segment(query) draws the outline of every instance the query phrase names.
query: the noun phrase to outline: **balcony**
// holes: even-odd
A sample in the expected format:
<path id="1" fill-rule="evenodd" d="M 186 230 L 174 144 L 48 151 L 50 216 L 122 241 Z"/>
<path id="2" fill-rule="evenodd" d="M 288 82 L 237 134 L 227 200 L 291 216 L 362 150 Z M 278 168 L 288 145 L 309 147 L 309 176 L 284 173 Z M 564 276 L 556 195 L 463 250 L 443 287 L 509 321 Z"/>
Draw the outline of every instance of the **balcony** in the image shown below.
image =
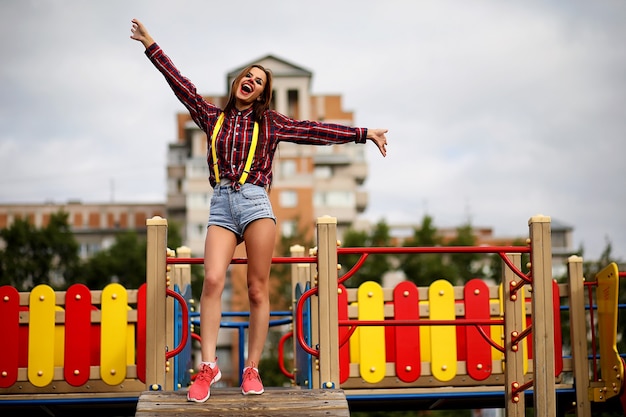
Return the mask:
<path id="1" fill-rule="evenodd" d="M 354 162 L 350 155 L 343 153 L 317 153 L 313 159 L 315 165 L 348 165 Z"/>
<path id="2" fill-rule="evenodd" d="M 357 191 L 355 194 L 355 206 L 356 210 L 358 213 L 362 213 L 366 210 L 368 202 L 368 193 L 364 191 Z"/>

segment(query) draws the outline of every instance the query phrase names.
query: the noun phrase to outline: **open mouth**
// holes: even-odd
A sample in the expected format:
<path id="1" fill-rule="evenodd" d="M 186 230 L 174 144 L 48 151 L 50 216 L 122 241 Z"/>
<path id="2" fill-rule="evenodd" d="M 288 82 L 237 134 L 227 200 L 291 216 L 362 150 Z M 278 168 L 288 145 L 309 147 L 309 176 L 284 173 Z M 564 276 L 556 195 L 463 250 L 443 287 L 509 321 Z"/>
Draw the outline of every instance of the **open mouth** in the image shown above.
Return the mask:
<path id="1" fill-rule="evenodd" d="M 246 83 L 244 83 L 241 88 L 242 91 L 248 94 L 252 92 L 253 91 L 253 87 L 250 85 Z"/>

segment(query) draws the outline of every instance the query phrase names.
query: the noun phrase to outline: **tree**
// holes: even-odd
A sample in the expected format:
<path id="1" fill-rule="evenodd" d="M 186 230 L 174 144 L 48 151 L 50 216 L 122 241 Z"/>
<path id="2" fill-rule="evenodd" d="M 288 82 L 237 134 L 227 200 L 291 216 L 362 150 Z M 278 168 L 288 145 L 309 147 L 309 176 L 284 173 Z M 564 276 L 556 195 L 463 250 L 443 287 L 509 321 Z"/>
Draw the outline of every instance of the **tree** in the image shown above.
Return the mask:
<path id="1" fill-rule="evenodd" d="M 118 282 L 127 288 L 138 288 L 141 284 L 145 282 L 146 272 L 146 244 L 145 239 L 140 239 L 136 232 L 130 231 L 117 234 L 114 244 L 109 248 L 98 252 L 85 262 L 82 268 L 80 277 L 76 280 L 86 285 L 91 289 L 102 289 L 111 282 Z"/>
<path id="2" fill-rule="evenodd" d="M 80 276 L 74 281 L 83 283 L 91 289 L 102 289 L 111 282 L 118 282 L 127 288 L 138 289 L 146 280 L 146 236 L 138 234 L 134 231 L 127 231 L 118 233 L 112 246 L 95 254 L 82 265 Z M 181 239 L 178 225 L 174 223 L 168 225 L 168 247 L 174 249 L 181 246 Z"/>
<path id="3" fill-rule="evenodd" d="M 51 215 L 50 220 L 45 227 L 38 229 L 25 219 L 18 219 L 8 228 L 0 230 L 0 237 L 4 242 L 4 248 L 0 252 L 0 284 L 12 285 L 21 291 L 27 291 L 40 284 L 47 284 L 56 289 L 62 289 L 74 278 L 79 265 L 78 246 L 68 224 L 68 214 L 61 211 Z"/>
<path id="4" fill-rule="evenodd" d="M 435 280 L 444 278 L 449 279 L 454 276 L 454 268 L 442 262 L 442 256 L 438 254 L 407 254 L 401 256 L 400 268 L 409 280 L 420 286 L 427 286 Z M 404 247 L 427 247 L 442 246 L 442 240 L 438 235 L 431 216 L 425 215 L 422 221 L 421 227 L 414 229 L 413 237 L 404 242 Z"/>
<path id="5" fill-rule="evenodd" d="M 384 220 L 380 220 L 374 227 L 370 234 L 364 231 L 359 231 L 352 229 L 348 229 L 344 234 L 342 246 L 351 248 L 366 247 L 385 247 L 390 246 L 390 231 L 389 227 Z M 383 275 L 391 269 L 390 256 L 385 254 L 371 254 L 361 267 L 345 284 L 351 287 L 357 287 L 364 282 L 371 281 L 382 283 Z M 347 273 L 358 261 L 361 255 L 340 255 L 338 259 L 342 267 L 342 273 Z"/>
<path id="6" fill-rule="evenodd" d="M 457 254 L 451 254 L 449 257 L 450 263 L 454 270 L 454 275 L 448 278 L 448 279 L 457 281 L 457 284 L 465 283 L 474 278 L 478 277 L 479 272 L 480 272 L 477 266 L 479 260 L 485 258 L 484 255 L 473 253 L 461 253 Z M 469 223 L 458 228 L 457 229 L 457 235 L 446 245 L 453 246 L 476 246 L 476 239 L 473 233 L 472 227 Z"/>

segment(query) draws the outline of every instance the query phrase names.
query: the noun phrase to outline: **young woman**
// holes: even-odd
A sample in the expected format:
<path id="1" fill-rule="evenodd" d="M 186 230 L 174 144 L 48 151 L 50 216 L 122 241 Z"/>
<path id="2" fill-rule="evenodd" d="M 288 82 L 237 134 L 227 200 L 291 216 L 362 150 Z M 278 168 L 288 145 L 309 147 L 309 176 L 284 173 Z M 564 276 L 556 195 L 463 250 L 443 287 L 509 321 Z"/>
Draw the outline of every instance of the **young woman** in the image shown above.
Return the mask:
<path id="1" fill-rule="evenodd" d="M 386 155 L 386 129 L 355 128 L 335 124 L 295 120 L 269 109 L 272 91 L 272 73 L 259 65 L 253 65 L 243 70 L 233 81 L 226 106 L 223 110 L 205 101 L 190 81 L 183 76 L 155 42 L 141 21 L 132 19 L 131 38 L 142 43 L 148 58 L 163 75 L 177 97 L 189 111 L 192 119 L 208 136 L 207 162 L 210 168 L 209 182 L 215 190 L 211 201 L 204 256 L 204 281 L 200 300 L 201 364 L 199 372 L 188 392 L 188 401 L 204 402 L 210 397 L 210 386 L 221 378 L 216 356 L 216 346 L 221 317 L 221 300 L 227 270 L 237 245 L 245 241 L 247 257 L 247 281 L 250 312 L 248 355 L 241 388 L 243 394 L 262 394 L 264 390 L 257 368 L 268 333 L 270 306 L 268 284 L 276 231 L 275 217 L 266 191 L 272 180 L 272 161 L 279 142 L 286 141 L 304 144 L 327 145 L 352 142 L 363 143 L 368 139 L 375 143 L 382 155 Z"/>

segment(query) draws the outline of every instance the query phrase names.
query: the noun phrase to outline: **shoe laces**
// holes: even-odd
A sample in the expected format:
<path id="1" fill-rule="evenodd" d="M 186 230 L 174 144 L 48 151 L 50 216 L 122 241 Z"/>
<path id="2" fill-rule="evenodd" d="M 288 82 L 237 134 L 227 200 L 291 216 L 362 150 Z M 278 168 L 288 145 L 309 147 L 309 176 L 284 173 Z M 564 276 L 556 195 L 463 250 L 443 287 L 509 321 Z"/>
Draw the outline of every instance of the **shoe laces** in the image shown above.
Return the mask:
<path id="1" fill-rule="evenodd" d="M 197 374 L 196 379 L 199 380 L 205 380 L 210 383 L 213 380 L 215 372 L 211 367 L 207 365 L 203 365 L 199 373 Z"/>
<path id="2" fill-rule="evenodd" d="M 259 374 L 254 368 L 250 367 L 246 369 L 245 369 L 243 377 L 244 380 L 253 379 L 259 380 L 260 382 L 260 378 Z"/>

